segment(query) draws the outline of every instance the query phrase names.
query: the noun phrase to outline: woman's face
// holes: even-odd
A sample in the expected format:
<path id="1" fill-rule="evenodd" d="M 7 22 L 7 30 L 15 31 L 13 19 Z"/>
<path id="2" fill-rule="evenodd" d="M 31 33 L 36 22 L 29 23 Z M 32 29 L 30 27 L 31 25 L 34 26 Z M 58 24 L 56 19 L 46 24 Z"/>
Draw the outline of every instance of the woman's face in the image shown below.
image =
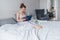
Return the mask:
<path id="1" fill-rule="evenodd" d="M 20 8 L 20 12 L 23 13 L 27 12 L 26 11 L 26 8 L 22 7 L 24 8 Z"/>

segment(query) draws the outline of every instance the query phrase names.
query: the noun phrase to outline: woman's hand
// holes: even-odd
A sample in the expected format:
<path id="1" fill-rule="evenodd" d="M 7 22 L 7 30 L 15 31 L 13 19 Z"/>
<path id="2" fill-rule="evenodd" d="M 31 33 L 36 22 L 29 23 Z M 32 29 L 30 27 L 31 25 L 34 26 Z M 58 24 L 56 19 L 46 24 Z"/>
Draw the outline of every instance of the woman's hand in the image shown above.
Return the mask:
<path id="1" fill-rule="evenodd" d="M 20 19 L 18 20 L 16 21 L 18 22 L 23 22 L 27 19 Z"/>
<path id="2" fill-rule="evenodd" d="M 23 22 L 27 19 L 23 19 L 23 18 L 18 21 Z"/>
<path id="3" fill-rule="evenodd" d="M 24 21 L 27 19 L 22 19 Z"/>

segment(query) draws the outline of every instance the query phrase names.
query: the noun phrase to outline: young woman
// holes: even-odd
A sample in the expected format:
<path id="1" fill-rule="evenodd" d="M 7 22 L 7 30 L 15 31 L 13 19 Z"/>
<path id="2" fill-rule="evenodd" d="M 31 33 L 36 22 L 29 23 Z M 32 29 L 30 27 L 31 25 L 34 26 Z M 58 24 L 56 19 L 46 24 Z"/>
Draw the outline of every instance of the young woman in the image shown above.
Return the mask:
<path id="1" fill-rule="evenodd" d="M 22 3 L 20 6 L 20 10 L 18 11 L 16 15 L 16 19 L 19 24 L 20 25 L 24 25 L 22 24 L 26 25 L 26 23 L 29 28 L 28 24 L 29 25 L 31 25 L 29 26 L 39 29 L 43 27 L 41 26 L 33 24 L 35 23 L 31 23 L 28 21 L 24 21 L 26 20 L 25 16 L 26 18 L 26 6 Z"/>
<path id="2" fill-rule="evenodd" d="M 36 25 L 36 24 L 32 22 L 26 21 L 26 17 L 25 19 L 26 15 L 26 6 L 22 3 L 20 7 L 20 9 L 17 13 L 16 15 L 16 19 L 19 25 L 20 35 L 20 39 L 18 40 L 40 40 L 40 39 L 37 34 L 39 32 L 36 30 L 42 28 L 42 26 Z"/>
<path id="3" fill-rule="evenodd" d="M 42 26 L 39 26 L 31 22 L 28 21 L 27 22 L 25 17 L 26 17 L 26 14 L 25 13 L 26 13 L 26 6 L 22 3 L 20 7 L 20 10 L 17 12 L 17 14 L 16 14 L 16 19 L 18 23 L 17 25 L 15 24 L 15 25 L 11 25 L 11 24 L 5 25 L 1 27 L 1 29 L 0 29 L 2 35 L 0 37 L 1 40 L 40 40 L 40 38 L 37 36 L 37 33 L 38 31 L 35 30 L 42 28 Z M 6 34 L 7 36 L 5 36 Z M 36 29 L 36 28 L 38 28 Z M 19 25 L 18 25 L 19 24 Z M 2 31 L 1 31 L 2 30 Z"/>

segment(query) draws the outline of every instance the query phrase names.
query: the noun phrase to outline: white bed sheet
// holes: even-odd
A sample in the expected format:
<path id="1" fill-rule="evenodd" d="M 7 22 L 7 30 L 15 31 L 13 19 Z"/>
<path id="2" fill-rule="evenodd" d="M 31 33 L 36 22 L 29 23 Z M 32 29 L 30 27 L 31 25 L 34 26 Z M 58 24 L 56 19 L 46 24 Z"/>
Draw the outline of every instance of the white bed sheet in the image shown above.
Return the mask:
<path id="1" fill-rule="evenodd" d="M 38 21 L 38 23 L 44 27 L 38 31 L 38 35 L 40 40 L 60 40 L 60 21 Z M 16 26 L 18 27 L 18 25 L 17 24 L 6 24 L 6 25 L 1 26 L 1 28 L 0 28 L 0 40 L 2 39 L 2 40 L 5 40 L 7 36 L 7 38 L 10 38 L 6 40 L 20 40 L 19 38 L 21 37 L 19 36 L 19 29 L 18 32 L 16 31 Z M 5 32 L 9 30 L 9 32 Z M 12 34 L 10 33 L 9 32 L 12 32 Z M 12 29 L 13 27 L 14 29 Z M 18 34 L 17 36 L 16 34 Z M 7 28 L 9 28 L 7 29 Z M 15 28 L 14 27 L 15 27 Z M 9 29 L 10 29 L 10 30 Z M 21 29 L 22 30 L 22 29 Z M 2 36 L 3 35 L 3 36 Z M 5 39 L 4 38 L 5 38 Z"/>
<path id="2" fill-rule="evenodd" d="M 44 27 L 40 33 L 42 34 L 40 34 L 39 34 L 41 38 L 39 39 L 44 40 L 60 40 L 60 21 L 39 21 L 39 24 L 44 26 Z M 44 33 L 42 33 L 42 32 L 43 32 Z"/>

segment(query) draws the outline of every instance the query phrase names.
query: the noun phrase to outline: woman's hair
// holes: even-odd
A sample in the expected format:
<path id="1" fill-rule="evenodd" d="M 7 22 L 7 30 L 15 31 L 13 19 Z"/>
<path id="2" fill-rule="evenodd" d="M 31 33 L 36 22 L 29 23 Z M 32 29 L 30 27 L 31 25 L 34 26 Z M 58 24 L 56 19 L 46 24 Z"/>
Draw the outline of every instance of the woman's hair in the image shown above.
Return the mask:
<path id="1" fill-rule="evenodd" d="M 27 7 L 23 4 L 25 3 L 21 3 L 20 8 L 24 8 L 22 7 L 26 8 Z"/>

